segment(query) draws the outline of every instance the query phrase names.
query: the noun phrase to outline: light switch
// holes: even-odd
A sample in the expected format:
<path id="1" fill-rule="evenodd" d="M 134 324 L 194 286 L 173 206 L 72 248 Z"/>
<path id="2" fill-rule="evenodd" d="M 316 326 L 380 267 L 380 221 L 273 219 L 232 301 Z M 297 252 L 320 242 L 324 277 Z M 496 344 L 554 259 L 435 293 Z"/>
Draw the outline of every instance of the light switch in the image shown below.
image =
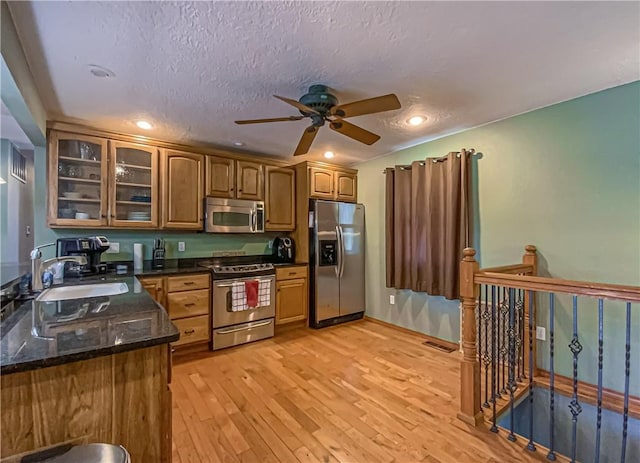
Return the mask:
<path id="1" fill-rule="evenodd" d="M 391 305 L 395 305 L 395 297 L 394 295 L 390 295 L 389 298 L 389 302 Z"/>
<path id="2" fill-rule="evenodd" d="M 539 326 L 537 326 L 536 329 L 536 339 L 538 340 L 545 341 L 546 339 L 546 331 L 545 327 Z"/>

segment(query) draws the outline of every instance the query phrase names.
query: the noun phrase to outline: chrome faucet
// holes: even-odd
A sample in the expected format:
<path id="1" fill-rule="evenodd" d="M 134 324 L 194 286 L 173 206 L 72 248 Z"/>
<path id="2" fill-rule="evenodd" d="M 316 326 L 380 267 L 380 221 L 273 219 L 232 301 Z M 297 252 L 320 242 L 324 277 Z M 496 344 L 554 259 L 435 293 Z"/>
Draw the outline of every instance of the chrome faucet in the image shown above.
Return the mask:
<path id="1" fill-rule="evenodd" d="M 37 246 L 31 251 L 30 258 L 31 256 L 32 278 L 32 291 L 37 292 L 44 290 L 42 280 L 43 272 L 49 268 L 52 264 L 60 262 L 75 262 L 81 265 L 87 265 L 87 260 L 86 256 L 68 256 L 56 257 L 42 261 L 41 260 L 42 254 L 40 250 L 41 248 L 55 245 L 55 243 L 50 243 L 39 246 Z"/>

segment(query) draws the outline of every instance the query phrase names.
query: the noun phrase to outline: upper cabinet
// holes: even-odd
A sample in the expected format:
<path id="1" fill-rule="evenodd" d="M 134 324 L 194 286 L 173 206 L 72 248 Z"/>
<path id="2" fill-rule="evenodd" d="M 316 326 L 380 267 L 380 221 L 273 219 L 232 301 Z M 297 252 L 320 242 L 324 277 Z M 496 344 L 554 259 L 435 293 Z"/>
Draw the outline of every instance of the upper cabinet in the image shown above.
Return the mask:
<path id="1" fill-rule="evenodd" d="M 207 196 L 221 197 L 222 198 L 258 200 L 263 200 L 264 196 L 264 188 L 263 184 L 264 174 L 264 169 L 262 164 L 255 162 L 247 161 L 215 156 L 207 156 Z"/>
<path id="2" fill-rule="evenodd" d="M 203 228 L 202 216 L 203 212 L 204 184 L 204 173 L 205 157 L 199 154 L 168 150 L 162 150 L 162 227 L 173 229 L 190 229 L 199 230 Z"/>
<path id="3" fill-rule="evenodd" d="M 334 175 L 336 194 L 335 194 L 337 201 L 356 202 L 357 198 L 357 174 L 351 172 L 341 171 L 336 171 Z"/>
<path id="4" fill-rule="evenodd" d="M 334 171 L 328 169 L 317 167 L 309 167 L 309 196 L 311 197 L 323 199 L 334 199 Z"/>
<path id="5" fill-rule="evenodd" d="M 212 196 L 231 199 L 235 198 L 235 165 L 236 161 L 233 159 L 215 156 L 207 156 L 207 175 L 207 187 L 206 192 L 207 196 Z"/>
<path id="6" fill-rule="evenodd" d="M 295 170 L 288 168 L 283 168 L 271 166 L 266 166 L 265 179 L 265 206 L 266 212 L 265 231 L 281 231 L 294 230 L 296 225 L 295 222 Z"/>
<path id="7" fill-rule="evenodd" d="M 303 190 L 307 192 L 309 198 L 333 200 L 349 202 L 357 202 L 357 171 L 352 169 L 329 164 L 312 162 L 305 162 L 295 166 L 299 176 L 298 184 L 299 182 Z"/>
<path id="8" fill-rule="evenodd" d="M 158 228 L 158 149 L 152 146 L 114 141 L 110 141 L 110 153 L 111 159 L 109 177 L 110 201 L 110 209 L 109 224 L 116 227 L 141 228 Z"/>
<path id="9" fill-rule="evenodd" d="M 107 148 L 108 144 L 107 139 L 57 132 L 52 132 L 49 138 L 49 153 L 48 224 L 55 226 L 82 226 L 87 227 L 106 226 L 108 222 L 108 166 L 107 162 L 108 152 Z"/>
<path id="10" fill-rule="evenodd" d="M 264 196 L 263 182 L 264 174 L 262 164 L 254 162 L 237 160 L 236 163 L 236 186 L 237 190 L 236 195 L 237 199 L 259 200 L 263 200 Z"/>
<path id="11" fill-rule="evenodd" d="M 119 142 L 102 138 L 52 131 L 49 138 L 49 208 L 48 221 L 50 226 L 75 227 L 101 227 L 154 228 L 158 226 L 158 149 L 151 146 Z"/>

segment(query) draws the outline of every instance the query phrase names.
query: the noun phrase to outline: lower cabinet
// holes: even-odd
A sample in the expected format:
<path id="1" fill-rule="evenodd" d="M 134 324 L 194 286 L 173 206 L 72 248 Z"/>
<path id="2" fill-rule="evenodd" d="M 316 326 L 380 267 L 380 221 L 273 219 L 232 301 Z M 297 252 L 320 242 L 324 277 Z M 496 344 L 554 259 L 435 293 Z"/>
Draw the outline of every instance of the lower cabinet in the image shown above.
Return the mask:
<path id="1" fill-rule="evenodd" d="M 158 303 L 164 306 L 173 322 L 180 332 L 180 339 L 171 345 L 175 348 L 200 344 L 209 343 L 211 334 L 210 313 L 210 275 L 206 273 L 163 277 L 140 277 L 139 279 L 142 285 Z"/>
<path id="2" fill-rule="evenodd" d="M 292 266 L 290 267 L 280 267 L 276 269 L 276 325 L 282 325 L 288 323 L 305 320 L 307 318 L 308 306 L 308 271 L 306 266 Z"/>

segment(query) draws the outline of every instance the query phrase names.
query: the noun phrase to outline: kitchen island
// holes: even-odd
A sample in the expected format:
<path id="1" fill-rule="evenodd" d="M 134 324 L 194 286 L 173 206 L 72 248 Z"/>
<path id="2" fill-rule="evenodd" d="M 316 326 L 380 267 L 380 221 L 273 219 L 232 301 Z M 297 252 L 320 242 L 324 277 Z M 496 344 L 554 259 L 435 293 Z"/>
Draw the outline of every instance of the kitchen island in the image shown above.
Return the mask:
<path id="1" fill-rule="evenodd" d="M 135 277 L 104 276 L 79 281 L 75 284 L 110 282 L 125 282 L 128 290 L 124 294 L 51 302 L 27 301 L 16 305 L 15 309 L 2 320 L 0 347 L 1 416 L 2 432 L 0 455 L 2 462 L 19 461 L 22 455 L 63 444 L 102 442 L 122 445 L 130 452 L 133 461 L 147 462 L 169 462 L 171 458 L 171 392 L 169 388 L 171 365 L 170 343 L 178 340 L 179 334 L 163 307 L 155 303 Z"/>

